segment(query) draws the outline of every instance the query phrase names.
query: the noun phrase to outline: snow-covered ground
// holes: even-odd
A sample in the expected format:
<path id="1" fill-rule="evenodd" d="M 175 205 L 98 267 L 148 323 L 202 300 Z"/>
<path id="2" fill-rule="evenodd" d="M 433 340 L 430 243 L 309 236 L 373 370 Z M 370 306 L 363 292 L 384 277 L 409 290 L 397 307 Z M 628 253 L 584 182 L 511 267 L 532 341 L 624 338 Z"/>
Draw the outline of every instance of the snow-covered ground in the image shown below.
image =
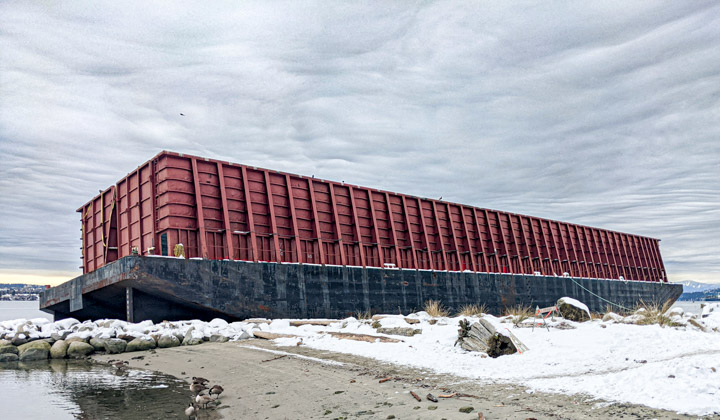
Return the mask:
<path id="1" fill-rule="evenodd" d="M 583 394 L 605 400 L 640 404 L 695 415 L 706 415 L 720 412 L 720 303 L 705 306 L 702 314 L 690 314 L 676 308 L 667 315 L 679 326 L 634 325 L 641 317 L 640 313 L 626 317 L 613 314 L 605 317 L 606 321 L 597 320 L 581 323 L 570 322 L 559 318 L 549 322 L 551 328 L 531 328 L 533 317 L 515 327 L 509 317 L 497 318 L 484 314 L 492 323 L 508 329 L 530 349 L 524 353 L 491 358 L 482 353 L 466 351 L 454 345 L 458 335 L 458 322 L 463 319 L 477 321 L 478 317 L 430 317 L 425 311 L 409 315 L 389 315 L 373 320 L 344 319 L 324 325 L 291 326 L 291 320 L 253 320 L 229 323 L 221 319 L 205 322 L 196 320 L 154 323 L 147 321 L 134 324 L 116 320 L 80 321 L 69 319 L 53 322 L 43 319 L 1 321 L 0 338 L 10 339 L 21 335 L 27 339 L 79 337 L 86 340 L 93 338 L 139 338 L 159 342 L 162 335 L 174 335 L 184 344 L 196 344 L 225 337 L 231 340 L 247 339 L 259 331 L 291 335 L 274 341 L 280 346 L 304 345 L 317 349 L 346 353 L 482 382 L 501 382 L 526 385 L 530 391 L 540 391 Z M 333 337 L 328 332 L 380 335 L 375 328 L 382 326 L 418 329 L 423 331 L 411 337 L 383 335 L 404 340 L 397 343 L 355 341 Z"/>
<path id="2" fill-rule="evenodd" d="M 376 334 L 369 321 L 360 321 L 350 318 L 329 327 L 315 326 L 291 327 L 287 320 L 277 320 L 261 328 L 271 332 L 300 335 L 304 345 L 317 349 L 354 354 L 392 363 L 406 365 L 439 373 L 444 373 L 479 381 L 525 384 L 530 390 L 581 394 L 612 401 L 640 404 L 695 415 L 704 415 L 720 412 L 720 332 L 720 304 L 716 309 L 705 318 L 698 317 L 696 321 L 706 328 L 706 333 L 691 325 L 680 327 L 662 327 L 658 325 L 633 325 L 599 320 L 582 323 L 570 323 L 575 329 L 516 328 L 509 322 L 502 324 L 531 349 L 527 352 L 492 359 L 480 353 L 468 352 L 454 346 L 458 331 L 458 321 L 466 317 L 440 318 L 433 326 L 428 322 L 431 318 L 422 312 L 408 317 L 421 320 L 418 324 L 407 324 L 403 316 L 392 316 L 378 320 L 384 326 L 421 328 L 423 333 L 410 337 L 402 337 L 403 343 L 373 343 L 338 339 L 322 332 L 335 331 Z M 297 346 L 298 338 L 280 338 L 275 340 L 279 345 Z M 686 314 L 682 317 L 687 320 L 691 314 Z"/>

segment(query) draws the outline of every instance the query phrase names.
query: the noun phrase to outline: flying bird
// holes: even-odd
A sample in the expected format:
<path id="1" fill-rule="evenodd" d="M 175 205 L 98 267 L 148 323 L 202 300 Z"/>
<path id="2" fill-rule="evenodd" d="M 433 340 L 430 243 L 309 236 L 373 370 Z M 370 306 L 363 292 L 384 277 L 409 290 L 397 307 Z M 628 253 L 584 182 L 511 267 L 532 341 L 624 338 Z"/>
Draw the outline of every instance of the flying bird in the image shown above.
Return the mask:
<path id="1" fill-rule="evenodd" d="M 185 116 L 185 114 L 184 113 L 180 113 L 180 116 Z"/>

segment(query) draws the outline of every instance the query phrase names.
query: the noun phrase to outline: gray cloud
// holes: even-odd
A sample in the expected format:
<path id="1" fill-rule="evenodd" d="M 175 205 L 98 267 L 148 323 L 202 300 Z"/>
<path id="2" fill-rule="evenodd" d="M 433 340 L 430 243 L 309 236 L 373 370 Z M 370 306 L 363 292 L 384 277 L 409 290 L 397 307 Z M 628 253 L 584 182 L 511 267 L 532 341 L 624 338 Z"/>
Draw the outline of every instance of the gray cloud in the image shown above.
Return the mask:
<path id="1" fill-rule="evenodd" d="M 53 7 L 6 1 L 0 5 L 0 270 L 42 269 L 69 272 L 79 265 L 79 217 L 74 211 L 94 195 L 161 150 L 166 149 L 413 194 L 658 237 L 670 279 L 720 280 L 720 49 L 720 6 L 713 2 L 614 2 L 575 4 L 373 3 L 284 2 L 177 4 L 73 2 Z"/>

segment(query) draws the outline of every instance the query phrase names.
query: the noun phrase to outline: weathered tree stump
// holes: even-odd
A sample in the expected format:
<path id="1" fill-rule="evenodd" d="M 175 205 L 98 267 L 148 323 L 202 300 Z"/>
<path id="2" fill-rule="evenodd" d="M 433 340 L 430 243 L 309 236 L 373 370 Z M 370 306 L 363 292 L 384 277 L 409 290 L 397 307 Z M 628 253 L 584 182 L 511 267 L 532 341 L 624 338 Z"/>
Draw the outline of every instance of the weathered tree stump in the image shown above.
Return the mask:
<path id="1" fill-rule="evenodd" d="M 488 320 L 482 318 L 471 326 L 467 320 L 460 321 L 460 328 L 458 332 L 458 339 L 455 344 L 459 343 L 462 348 L 469 351 L 478 351 L 486 353 L 493 358 L 518 352 L 523 353 L 529 349 L 507 329 L 501 330 Z"/>

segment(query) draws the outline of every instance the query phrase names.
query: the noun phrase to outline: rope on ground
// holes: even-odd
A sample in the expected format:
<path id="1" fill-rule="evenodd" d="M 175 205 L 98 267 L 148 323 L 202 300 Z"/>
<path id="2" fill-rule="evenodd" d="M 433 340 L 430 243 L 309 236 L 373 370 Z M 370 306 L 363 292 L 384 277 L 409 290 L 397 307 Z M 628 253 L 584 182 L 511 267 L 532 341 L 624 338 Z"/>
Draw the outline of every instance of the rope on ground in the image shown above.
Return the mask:
<path id="1" fill-rule="evenodd" d="M 624 307 L 624 306 L 614 302 L 608 300 L 596 294 L 590 290 L 583 286 L 574 279 L 571 277 L 570 279 L 578 286 L 592 295 L 611 305 L 617 306 L 618 307 L 626 311 L 632 311 L 632 309 Z"/>

